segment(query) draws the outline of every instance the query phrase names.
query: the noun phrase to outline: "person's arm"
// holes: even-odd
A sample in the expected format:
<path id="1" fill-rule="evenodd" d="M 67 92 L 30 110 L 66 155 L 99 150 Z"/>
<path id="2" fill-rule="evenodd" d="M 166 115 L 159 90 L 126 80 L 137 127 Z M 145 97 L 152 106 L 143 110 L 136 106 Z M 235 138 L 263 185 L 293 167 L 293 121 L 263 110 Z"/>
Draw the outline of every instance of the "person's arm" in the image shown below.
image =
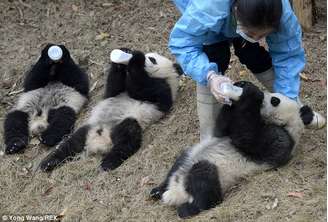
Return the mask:
<path id="1" fill-rule="evenodd" d="M 207 85 L 207 75 L 209 71 L 215 71 L 217 74 L 219 69 L 216 63 L 211 63 L 206 55 L 203 51 L 203 45 L 207 39 L 207 35 L 209 31 L 219 30 L 223 24 L 224 20 L 229 14 L 230 6 L 229 0 L 213 0 L 201 1 L 191 0 L 191 1 L 182 15 L 175 25 L 171 33 L 169 43 L 169 48 L 186 74 L 199 83 L 203 85 Z"/>
<path id="2" fill-rule="evenodd" d="M 300 86 L 300 78 L 299 74 L 304 68 L 306 62 L 304 50 L 302 46 L 302 31 L 297 19 L 293 11 L 292 10 L 288 0 L 282 0 L 283 6 L 283 12 L 280 27 L 278 32 L 271 34 L 267 37 L 267 41 L 272 59 L 273 66 L 275 73 L 274 91 L 280 93 L 281 93 L 290 98 L 295 99 L 299 96 Z"/>

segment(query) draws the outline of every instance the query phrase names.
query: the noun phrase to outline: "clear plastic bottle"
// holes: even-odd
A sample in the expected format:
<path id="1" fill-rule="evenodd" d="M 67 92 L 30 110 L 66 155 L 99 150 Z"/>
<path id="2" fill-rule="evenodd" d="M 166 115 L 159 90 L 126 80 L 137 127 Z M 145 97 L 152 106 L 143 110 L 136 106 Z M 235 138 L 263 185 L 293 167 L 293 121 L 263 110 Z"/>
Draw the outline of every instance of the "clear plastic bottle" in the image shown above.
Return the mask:
<path id="1" fill-rule="evenodd" d="M 233 100 L 238 101 L 243 91 L 243 89 L 239 87 L 233 85 L 233 84 L 227 82 L 223 82 L 225 83 L 220 84 L 219 89 L 220 92 L 229 99 Z"/>
<path id="2" fill-rule="evenodd" d="M 132 58 L 132 54 L 130 54 L 118 49 L 115 49 L 111 51 L 110 58 L 112 62 L 120 64 L 124 64 L 127 65 L 131 58 Z"/>
<path id="3" fill-rule="evenodd" d="M 129 53 L 127 53 L 119 49 L 115 49 L 111 51 L 110 57 L 111 61 L 115 63 L 127 65 L 132 57 L 133 57 L 133 55 Z M 151 61 L 146 56 L 146 60 L 145 62 L 146 66 L 151 66 L 153 65 Z"/>

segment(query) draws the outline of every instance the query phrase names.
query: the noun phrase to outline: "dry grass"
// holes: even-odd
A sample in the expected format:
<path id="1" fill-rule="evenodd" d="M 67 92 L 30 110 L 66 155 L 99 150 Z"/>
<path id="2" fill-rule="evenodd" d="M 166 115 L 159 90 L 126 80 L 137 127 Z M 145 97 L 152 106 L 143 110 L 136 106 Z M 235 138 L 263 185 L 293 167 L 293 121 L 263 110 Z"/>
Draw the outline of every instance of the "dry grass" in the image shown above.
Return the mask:
<path id="1" fill-rule="evenodd" d="M 100 160 L 95 158 L 81 160 L 70 163 L 56 170 L 50 175 L 36 171 L 39 161 L 46 153 L 45 148 L 37 144 L 30 146 L 23 155 L 0 156 L 0 215 L 4 213 L 19 214 L 40 214 L 51 213 L 58 214 L 66 209 L 64 221 L 178 221 L 175 209 L 150 200 L 148 194 L 151 188 L 160 183 L 176 157 L 182 149 L 198 142 L 198 125 L 196 113 L 195 92 L 194 82 L 187 80 L 182 88 L 172 113 L 167 117 L 147 130 L 142 149 L 118 169 L 108 173 L 98 173 L 97 168 Z M 25 1 L 31 8 L 25 6 L 17 1 L 1 1 L 0 28 L 0 71 L 1 75 L 0 86 L 0 124 L 16 95 L 8 96 L 9 92 L 21 89 L 22 72 L 37 58 L 40 48 L 47 42 L 64 42 L 79 62 L 87 68 L 93 85 L 98 80 L 89 105 L 81 114 L 79 122 L 83 120 L 90 109 L 101 97 L 103 90 L 103 66 L 108 60 L 109 51 L 114 48 L 124 46 L 149 51 L 156 51 L 168 56 L 167 41 L 170 30 L 178 16 L 173 5 L 168 1 L 135 0 L 127 1 L 109 1 L 112 5 L 103 6 L 104 1 L 62 1 Z M 316 131 L 307 130 L 302 138 L 298 155 L 286 166 L 276 171 L 269 171 L 248 179 L 232 189 L 223 204 L 190 220 L 191 221 L 326 221 L 326 130 Z M 305 82 L 302 92 L 304 101 L 322 113 L 326 113 L 326 20 L 322 18 L 311 33 L 305 35 L 305 46 L 308 56 L 308 65 L 304 73 L 313 79 L 324 80 L 321 82 Z M 230 73 L 234 79 L 240 79 L 239 72 L 243 68 L 234 61 Z M 288 197 L 287 193 L 297 191 L 305 194 L 302 198 Z M 319 1 L 321 17 L 325 17 L 325 1 Z M 110 37 L 100 40 L 95 38 L 102 32 L 108 33 Z M 269 209 L 276 199 L 279 204 L 273 209 Z M 0 145 L 4 129 L 0 128 Z M 243 79 L 254 78 L 247 74 Z"/>

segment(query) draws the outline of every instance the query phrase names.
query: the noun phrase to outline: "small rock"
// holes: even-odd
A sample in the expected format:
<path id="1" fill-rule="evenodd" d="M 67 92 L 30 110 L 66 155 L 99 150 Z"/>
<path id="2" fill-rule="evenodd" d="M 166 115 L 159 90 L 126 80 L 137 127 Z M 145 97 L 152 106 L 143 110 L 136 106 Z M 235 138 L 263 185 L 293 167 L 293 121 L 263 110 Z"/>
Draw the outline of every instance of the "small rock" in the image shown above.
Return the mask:
<path id="1" fill-rule="evenodd" d="M 272 208 L 272 209 L 276 208 L 278 205 L 278 199 L 276 197 L 273 203 Z"/>

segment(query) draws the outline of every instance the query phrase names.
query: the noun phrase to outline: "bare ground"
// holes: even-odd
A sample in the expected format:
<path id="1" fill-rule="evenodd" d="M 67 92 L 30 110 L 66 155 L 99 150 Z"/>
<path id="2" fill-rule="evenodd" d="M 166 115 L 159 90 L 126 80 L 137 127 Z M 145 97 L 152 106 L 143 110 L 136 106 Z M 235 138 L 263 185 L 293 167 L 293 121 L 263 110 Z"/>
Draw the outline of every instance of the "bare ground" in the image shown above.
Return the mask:
<path id="1" fill-rule="evenodd" d="M 185 79 L 182 83 L 179 96 L 171 114 L 147 130 L 141 150 L 118 169 L 112 172 L 98 174 L 99 158 L 84 159 L 70 163 L 56 170 L 51 174 L 42 173 L 36 170 L 39 161 L 48 151 L 34 139 L 24 154 L 11 156 L 0 156 L 0 214 L 27 214 L 64 213 L 64 221 L 178 221 L 175 209 L 150 200 L 148 196 L 149 191 L 161 181 L 177 156 L 183 148 L 198 142 L 198 122 L 196 114 L 195 85 L 191 80 Z M 79 63 L 88 69 L 93 88 L 91 102 L 81 114 L 79 122 L 83 120 L 90 109 L 101 98 L 104 83 L 103 66 L 108 62 L 110 49 L 125 46 L 146 51 L 156 51 L 168 56 L 167 41 L 169 33 L 179 15 L 170 1 L 138 0 L 121 1 L 113 0 L 107 2 L 99 0 L 92 1 L 80 0 L 67 1 L 61 0 L 19 1 L 9 0 L 0 2 L 1 11 L 0 16 L 0 124 L 3 124 L 4 116 L 14 102 L 20 89 L 24 73 L 37 58 L 40 50 L 47 42 L 64 43 Z M 189 221 L 326 221 L 326 129 L 319 131 L 307 130 L 302 138 L 297 156 L 286 166 L 275 171 L 265 172 L 254 177 L 246 178 L 242 183 L 231 190 L 223 204 L 192 219 Z M 304 34 L 304 45 L 309 59 L 304 74 L 311 79 L 303 82 L 302 96 L 304 102 L 326 115 L 326 1 L 319 0 L 317 4 L 318 8 L 318 22 L 311 32 Z M 255 80 L 233 59 L 229 75 L 236 80 L 240 79 Z M 289 192 L 298 192 L 302 197 L 288 197 Z M 3 130 L 1 126 L 0 133 L 0 144 L 4 149 L 2 138 Z"/>

